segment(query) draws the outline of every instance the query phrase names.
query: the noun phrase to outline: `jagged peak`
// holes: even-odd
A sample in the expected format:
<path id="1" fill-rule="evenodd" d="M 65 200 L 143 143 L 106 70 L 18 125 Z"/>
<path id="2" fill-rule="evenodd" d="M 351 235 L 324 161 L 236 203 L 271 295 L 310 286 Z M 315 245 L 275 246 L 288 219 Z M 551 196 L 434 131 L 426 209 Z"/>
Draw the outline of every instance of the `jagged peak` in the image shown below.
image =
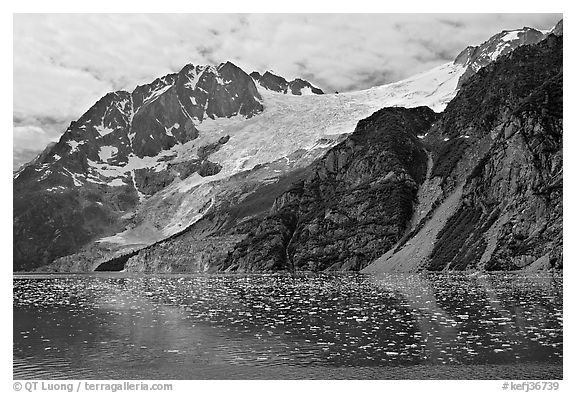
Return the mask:
<path id="1" fill-rule="evenodd" d="M 268 70 L 261 74 L 257 71 L 253 71 L 250 75 L 258 84 L 268 90 L 286 94 L 290 93 L 294 95 L 303 95 L 302 90 L 306 88 L 309 90 L 308 94 L 324 94 L 322 90 L 308 81 L 300 78 L 296 78 L 291 81 L 286 80 L 285 78 L 277 74 L 272 70 Z"/>
<path id="2" fill-rule="evenodd" d="M 540 31 L 531 27 L 525 27 L 517 29 L 504 30 L 492 36 L 481 44 L 474 46 L 468 46 L 462 51 L 458 55 L 454 61 L 454 64 L 462 64 L 467 65 L 472 63 L 482 56 L 488 56 L 493 59 L 502 53 L 503 46 L 512 41 L 520 40 L 519 46 L 525 43 L 533 43 L 537 42 L 543 38 L 544 34 Z M 494 44 L 497 47 L 493 48 Z M 531 35 L 529 37 L 525 35 Z"/>
<path id="3" fill-rule="evenodd" d="M 195 65 L 192 63 L 188 63 L 180 70 L 179 74 L 190 75 L 195 74 L 197 75 L 207 70 L 210 66 L 208 65 Z"/>
<path id="4" fill-rule="evenodd" d="M 240 69 L 242 68 L 238 66 L 230 61 L 227 61 L 222 63 L 216 68 L 219 70 L 226 68 Z"/>
<path id="5" fill-rule="evenodd" d="M 101 111 L 103 107 L 109 107 L 110 105 L 114 105 L 120 108 L 128 101 L 130 100 L 131 93 L 122 89 L 117 91 L 109 92 L 104 95 L 83 114 L 78 120 L 78 122 L 82 122 L 87 118 L 93 116 L 93 113 Z M 77 122 L 72 121 L 71 125 Z"/>
<path id="6" fill-rule="evenodd" d="M 539 30 L 527 26 L 516 29 L 504 30 L 492 36 L 481 44 L 476 46 L 469 46 L 459 53 L 455 59 L 453 64 L 466 66 L 466 70 L 459 80 L 458 87 L 462 86 L 468 79 L 482 68 L 499 58 L 500 56 L 508 54 L 520 46 L 534 44 L 545 38 L 546 34 Z"/>
<path id="7" fill-rule="evenodd" d="M 159 77 L 155 79 L 151 82 L 140 85 L 140 84 L 136 86 L 136 88 L 131 92 L 133 93 L 137 90 L 147 87 L 154 86 L 161 84 L 170 84 L 170 85 L 174 84 L 175 80 L 177 79 L 178 73 L 170 73 L 160 77 Z"/>

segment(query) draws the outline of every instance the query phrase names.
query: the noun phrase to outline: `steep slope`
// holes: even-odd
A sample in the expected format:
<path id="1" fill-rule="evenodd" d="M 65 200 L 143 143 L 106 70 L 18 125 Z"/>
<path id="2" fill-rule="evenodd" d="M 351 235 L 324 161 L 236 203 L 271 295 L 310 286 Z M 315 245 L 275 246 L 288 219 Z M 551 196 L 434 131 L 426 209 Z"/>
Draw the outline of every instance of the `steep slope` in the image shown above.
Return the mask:
<path id="1" fill-rule="evenodd" d="M 255 71 L 249 75 L 261 86 L 268 90 L 286 94 L 300 95 L 323 94 L 325 93 L 319 88 L 311 84 L 310 82 L 297 78 L 289 82 L 284 78 L 274 74 L 270 71 L 266 71 L 263 75 Z"/>
<path id="2" fill-rule="evenodd" d="M 68 129 L 59 142 L 38 160 L 14 176 L 14 269 L 28 269 L 44 265 L 61 256 L 49 269 L 58 270 L 93 270 L 105 262 L 121 260 L 136 270 L 154 270 L 160 267 L 152 260 L 159 255 L 173 255 L 174 267 L 167 262 L 161 270 L 184 269 L 185 258 L 200 254 L 207 256 L 195 265 L 200 270 L 216 266 L 207 250 L 220 243 L 226 245 L 217 252 L 225 252 L 257 227 L 281 195 L 292 188 L 291 184 L 307 178 L 320 158 L 353 131 L 357 122 L 383 107 L 398 106 L 409 107 L 428 106 L 439 113 L 456 94 L 459 79 L 478 61 L 456 61 L 399 82 L 362 91 L 336 95 L 323 93 L 309 82 L 297 79 L 290 82 L 270 72 L 248 75 L 230 62 L 215 66 L 186 66 L 178 73 L 167 75 L 132 91 L 109 93 Z M 510 48 L 529 41 L 511 39 Z M 348 264 L 345 268 L 360 268 L 363 263 Z M 388 239 L 395 242 L 397 232 Z"/>
<path id="3" fill-rule="evenodd" d="M 497 195 L 489 193 L 498 187 L 485 184 L 483 200 L 476 201 L 468 195 L 480 188 L 474 183 L 463 185 L 459 178 L 466 178 L 475 168 L 474 177 L 480 170 L 475 165 L 480 159 L 497 158 L 506 155 L 518 160 L 519 150 L 526 156 L 531 154 L 531 147 L 513 145 L 503 152 L 489 146 L 483 137 L 519 100 L 527 100 L 526 95 L 546 96 L 544 111 L 553 110 L 555 118 L 544 120 L 549 127 L 542 132 L 538 125 L 531 124 L 538 132 L 520 132 L 524 139 L 536 140 L 532 145 L 541 147 L 554 175 L 543 175 L 542 170 L 523 175 L 522 182 L 542 176 L 552 179 L 553 188 L 557 193 L 561 178 L 561 103 L 549 97 L 561 95 L 561 76 L 557 76 L 559 64 L 561 74 L 561 50 L 554 36 L 537 48 L 523 49 L 512 59 L 487 71 L 492 77 L 472 78 L 468 87 L 450 104 L 440 123 L 422 138 L 434 159 L 429 162 L 427 182 L 419 189 L 417 211 L 407 202 L 403 215 L 390 209 L 398 204 L 392 196 L 382 191 L 384 203 L 366 198 L 342 175 L 330 185 L 308 179 L 277 199 L 268 217 L 241 242 L 236 246 L 220 269 L 248 271 L 298 269 L 318 270 L 331 269 L 358 269 L 364 267 L 378 253 L 390 249 L 395 240 L 401 239 L 404 229 L 410 229 L 398 244 L 398 249 L 407 243 L 420 251 L 407 259 L 405 254 L 398 254 L 399 270 L 484 268 L 489 270 L 512 269 L 527 265 L 542 257 L 535 266 L 545 260 L 560 261 L 562 216 L 557 197 L 552 204 L 538 204 L 531 194 L 497 208 L 486 202 L 503 201 L 508 192 L 516 193 L 516 184 Z M 524 237 L 530 237 L 529 245 L 519 246 L 516 239 L 506 252 L 504 233 L 495 244 L 492 237 L 488 253 L 483 232 L 503 224 L 502 210 L 524 223 Z M 375 149 L 366 156 L 351 157 L 349 152 L 342 153 L 344 165 L 362 165 L 370 162 L 380 154 L 391 154 L 387 149 L 372 142 Z M 408 201 L 416 199 L 416 191 L 397 184 L 393 187 Z M 485 183 L 501 177 L 503 163 L 495 161 Z M 368 229 L 357 217 L 364 212 L 378 224 Z M 337 166 L 338 146 L 321 159 Z M 382 170 L 370 180 L 374 183 L 383 182 L 389 175 L 388 170 Z M 546 219 L 555 222 L 548 234 L 541 235 Z M 414 165 L 425 165 L 425 158 L 408 155 Z M 356 173 L 355 180 L 361 184 L 363 176 Z M 541 103 L 536 99 L 532 99 L 534 109 Z M 441 261 L 447 254 L 451 257 L 449 263 Z M 548 139 L 549 145 L 544 147 L 541 139 Z M 344 144 L 352 142 L 355 132 Z M 499 252 L 493 252 L 499 240 Z M 511 173 L 506 176 L 518 182 Z M 519 205 L 524 210 L 518 215 Z M 542 94 L 541 88 L 550 90 Z M 518 166 L 529 165 L 523 161 Z M 543 87 L 537 86 L 545 80 Z M 388 128 L 387 134 L 394 135 Z M 454 173 L 455 179 L 448 175 Z"/>
<path id="4" fill-rule="evenodd" d="M 497 270 L 562 266 L 562 39 L 552 35 L 539 44 L 520 48 L 485 68 L 469 80 L 433 126 L 435 115 L 420 108 L 414 109 L 385 108 L 359 123 L 355 132 L 343 142 L 331 149 L 314 167 L 312 174 L 277 199 L 269 214 L 232 251 L 218 269 L 230 271 L 245 271 L 361 269 L 384 252 L 391 250 L 365 271 L 397 270 L 401 271 L 482 269 Z"/>
<path id="5" fill-rule="evenodd" d="M 195 172 L 200 176 L 216 173 L 220 168 L 204 158 L 197 157 L 193 159 L 170 156 L 171 149 L 196 139 L 199 135 L 197 125 L 207 118 L 238 116 L 250 117 L 263 110 L 260 96 L 251 78 L 230 62 L 217 67 L 188 65 L 177 74 L 172 74 L 156 80 L 150 85 L 140 86 L 132 93 L 122 91 L 106 94 L 77 121 L 72 122 L 59 141 L 34 162 L 17 173 L 14 180 L 14 269 L 27 269 L 45 264 L 60 256 L 76 251 L 83 245 L 103 234 L 112 234 L 122 229 L 130 218 L 129 213 L 148 195 L 153 193 L 179 176 L 184 177 Z"/>
<path id="6" fill-rule="evenodd" d="M 557 36 L 562 36 L 563 34 L 563 20 L 560 20 L 551 31 L 549 34 L 553 34 Z"/>
<path id="7" fill-rule="evenodd" d="M 304 270 L 358 270 L 388 249 L 400 239 L 409 223 L 418 187 L 425 175 L 427 157 L 418 136 L 426 131 L 435 117 L 435 113 L 425 106 L 413 109 L 386 108 L 359 122 L 354 133 L 343 142 L 331 149 L 314 167 L 310 176 L 298 183 L 276 200 L 268 216 L 248 236 L 246 240 L 238 244 L 219 269 L 237 271 Z"/>
<path id="8" fill-rule="evenodd" d="M 356 122 L 386 105 L 418 106 L 425 104 L 440 111 L 455 93 L 455 85 L 464 68 L 451 64 L 447 64 L 403 81 L 362 91 L 335 95 L 291 95 L 272 91 L 262 88 L 259 92 L 264 110 L 252 117 L 236 116 L 193 121 L 196 138 L 184 144 L 177 144 L 153 157 L 132 158 L 127 167 L 113 168 L 115 176 L 120 176 L 123 170 L 130 168 L 126 182 L 132 183 L 133 203 L 129 206 L 122 206 L 121 226 L 109 226 L 101 234 L 84 243 L 78 253 L 58 260 L 49 270 L 92 270 L 105 261 L 124 255 L 180 233 L 187 238 L 203 239 L 207 236 L 228 236 L 245 235 L 252 226 L 246 222 L 265 215 L 276 197 L 289 188 L 290 180 L 299 180 L 300 172 L 341 140 L 342 136 L 354 130 Z M 157 95 L 154 102 L 170 94 L 170 89 L 155 81 L 164 92 Z M 259 201 L 243 213 L 239 202 Z M 199 169 L 201 165 L 209 166 L 204 173 Z M 137 183 L 130 182 L 132 170 Z M 101 171 L 112 172 L 107 164 Z M 164 113 L 159 110 L 151 113 Z"/>
<path id="9" fill-rule="evenodd" d="M 465 84 L 456 97 L 447 107 L 440 121 L 422 141 L 434 152 L 434 168 L 424 187 L 436 187 L 437 197 L 407 237 L 393 249 L 365 270 L 369 272 L 382 271 L 445 270 L 483 269 L 490 270 L 538 269 L 562 266 L 562 135 L 563 131 L 562 106 L 562 39 L 550 34 L 545 40 L 535 45 L 522 47 L 482 70 Z"/>
<path id="10" fill-rule="evenodd" d="M 459 87 L 467 81 L 468 79 L 482 68 L 504 55 L 508 54 L 519 46 L 537 43 L 545 37 L 544 33 L 538 30 L 529 27 L 525 27 L 521 29 L 507 31 L 503 31 L 493 36 L 482 44 L 478 46 L 469 46 L 460 53 L 455 60 L 455 63 L 464 65 L 467 69 L 458 82 Z"/>

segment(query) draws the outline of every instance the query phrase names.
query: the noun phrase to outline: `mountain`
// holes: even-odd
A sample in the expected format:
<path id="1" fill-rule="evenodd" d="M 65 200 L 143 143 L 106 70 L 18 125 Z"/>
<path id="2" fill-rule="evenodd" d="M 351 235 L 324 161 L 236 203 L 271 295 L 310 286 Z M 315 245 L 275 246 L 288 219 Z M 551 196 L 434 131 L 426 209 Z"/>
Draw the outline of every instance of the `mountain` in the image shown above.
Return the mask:
<path id="1" fill-rule="evenodd" d="M 439 110 L 454 96 L 457 79 L 464 69 L 452 64 L 448 64 L 403 81 L 358 92 L 326 95 L 295 95 L 272 91 L 261 87 L 258 90 L 264 110 L 258 114 L 250 117 L 235 115 L 228 118 L 205 119 L 191 122 L 199 133 L 196 138 L 162 151 L 156 156 L 134 157 L 126 164 L 101 163 L 93 160 L 87 164 L 88 168 L 107 175 L 126 176 L 124 191 L 132 194 L 131 205 L 119 205 L 115 225 L 104 226 L 70 256 L 57 261 L 53 269 L 92 270 L 101 263 L 187 231 L 186 236 L 202 240 L 207 236 L 216 237 L 215 243 L 228 242 L 229 236 L 246 235 L 242 228 L 250 227 L 245 221 L 254 220 L 266 213 L 276 197 L 302 175 L 310 164 L 352 132 L 357 121 L 387 105 L 417 106 L 426 105 Z M 205 177 L 197 168 L 203 161 L 210 169 L 213 163 L 219 166 Z M 106 197 L 120 188 L 113 188 L 101 193 Z M 38 192 L 51 192 L 52 186 Z M 102 190 L 112 188 L 100 183 Z M 102 196 L 96 202 L 107 203 Z M 132 169 L 136 180 L 132 183 Z"/>
<path id="2" fill-rule="evenodd" d="M 562 266 L 563 190 L 562 144 L 563 124 L 563 99 L 562 38 L 550 34 L 545 40 L 535 45 L 522 47 L 490 65 L 471 78 L 447 107 L 440 121 L 423 139 L 434 158 L 431 174 L 422 187 L 415 221 L 403 240 L 369 267 L 365 271 L 455 270 L 474 269 L 497 270 L 538 269 Z"/>
<path id="3" fill-rule="evenodd" d="M 297 78 L 289 82 L 282 77 L 274 74 L 270 71 L 266 71 L 263 75 L 255 71 L 249 75 L 261 86 L 269 90 L 286 94 L 300 95 L 321 94 L 325 93 L 319 88 L 311 84 L 310 82 Z"/>
<path id="4" fill-rule="evenodd" d="M 353 134 L 329 151 L 316 163 L 308 176 L 276 199 L 268 215 L 228 255 L 218 269 L 227 271 L 330 270 L 398 271 L 483 269 L 490 270 L 513 270 L 521 268 L 546 268 L 562 266 L 562 39 L 552 35 L 539 44 L 519 48 L 486 67 L 470 78 L 442 114 L 437 115 L 428 108 L 385 108 L 359 122 Z"/>
<path id="5" fill-rule="evenodd" d="M 16 173 L 14 184 L 14 268 L 27 269 L 51 262 L 54 258 L 72 253 L 100 235 L 113 234 L 121 230 L 130 219 L 130 212 L 142 201 L 178 177 L 185 178 L 194 173 L 200 176 L 215 175 L 221 166 L 208 160 L 206 154 L 189 157 L 185 154 L 179 157 L 167 155 L 174 149 L 198 138 L 200 132 L 196 126 L 206 119 L 236 116 L 249 118 L 263 111 L 262 99 L 251 77 L 229 62 L 217 66 L 185 66 L 179 73 L 167 75 L 147 85 L 137 87 L 132 93 L 120 91 L 107 94 L 76 121 L 72 122 L 57 144 L 45 151 L 40 159 Z M 213 147 L 214 151 L 227 140 L 223 137 Z"/>
<path id="6" fill-rule="evenodd" d="M 131 92 L 116 92 L 106 95 L 69 127 L 57 144 L 40 159 L 17 172 L 14 181 L 14 270 L 90 271 L 95 270 L 169 271 L 323 269 L 359 270 L 403 240 L 416 219 L 414 198 L 422 199 L 421 194 L 430 181 L 431 163 L 439 153 L 427 144 L 445 115 L 438 115 L 456 95 L 460 78 L 477 63 L 461 59 L 396 83 L 351 93 L 325 94 L 309 82 L 297 78 L 291 82 L 270 72 L 248 74 L 230 62 L 214 66 L 185 66 L 179 73 L 169 74 Z M 295 202 L 308 210 L 293 214 Z M 320 226 L 299 227 L 317 219 Z M 513 48 L 527 41 L 511 40 Z M 334 235 L 333 243 L 322 238 Z M 333 199 L 321 196 L 329 191 Z M 351 218 L 349 210 L 360 214 Z M 364 231 L 372 235 L 363 240 Z M 333 206 L 337 199 L 343 207 Z"/>
<path id="7" fill-rule="evenodd" d="M 56 144 L 56 142 L 50 142 L 45 148 L 30 161 L 22 165 L 14 172 L 13 176 L 16 177 L 27 167 L 33 165 L 46 159 L 47 157 L 51 152 L 53 148 Z"/>
<path id="8" fill-rule="evenodd" d="M 360 121 L 352 135 L 326 153 L 314 166 L 310 174 L 276 199 L 267 217 L 241 242 L 237 244 L 220 269 L 238 271 L 262 271 L 292 269 L 297 270 L 359 270 L 399 240 L 411 218 L 413 201 L 426 174 L 427 154 L 418 136 L 424 134 L 438 116 L 428 107 L 410 108 L 385 108 Z"/>
<path id="9" fill-rule="evenodd" d="M 538 42 L 544 38 L 545 34 L 538 30 L 529 27 L 525 27 L 521 29 L 507 31 L 503 31 L 493 36 L 482 44 L 478 46 L 469 46 L 460 53 L 455 60 L 455 63 L 462 64 L 467 67 L 466 71 L 460 78 L 458 85 L 461 86 L 473 75 L 479 70 L 498 58 L 509 53 L 519 46 L 533 44 Z"/>

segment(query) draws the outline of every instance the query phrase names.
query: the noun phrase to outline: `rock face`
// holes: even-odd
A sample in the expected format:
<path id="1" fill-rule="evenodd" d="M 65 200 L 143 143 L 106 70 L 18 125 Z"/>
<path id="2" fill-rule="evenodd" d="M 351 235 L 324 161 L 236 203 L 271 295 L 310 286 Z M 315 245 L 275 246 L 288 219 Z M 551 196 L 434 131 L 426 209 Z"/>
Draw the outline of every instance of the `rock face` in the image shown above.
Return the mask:
<path id="1" fill-rule="evenodd" d="M 402 271 L 456 269 L 536 269 L 562 266 L 562 38 L 552 33 L 545 36 L 527 29 L 501 33 L 489 46 L 496 56 L 478 48 L 463 52 L 456 61 L 410 79 L 361 92 L 325 95 L 300 78 L 290 82 L 271 73 L 248 75 L 229 62 L 216 66 L 188 66 L 129 92 L 107 94 L 68 128 L 60 141 L 14 175 L 14 270 L 41 268 L 51 271 L 126 270 L 152 272 L 327 270 Z M 471 74 L 453 100 L 459 78 L 467 72 Z"/>
<path id="2" fill-rule="evenodd" d="M 541 44 L 522 47 L 479 71 L 462 89 L 440 117 L 427 108 L 386 108 L 361 121 L 351 136 L 325 154 L 308 177 L 277 198 L 268 216 L 237 245 L 219 269 L 229 271 L 321 270 L 360 270 L 386 252 L 391 251 L 366 270 L 463 270 L 467 269 L 510 270 L 522 268 L 544 259 L 552 266 L 562 266 L 562 39 L 550 34 Z M 426 242 L 426 253 L 417 253 L 418 260 L 410 260 L 402 250 L 421 246 Z M 428 168 L 427 151 L 433 160 Z"/>
<path id="3" fill-rule="evenodd" d="M 479 269 L 492 270 L 513 270 L 535 266 L 546 268 L 562 266 L 562 145 L 563 124 L 562 103 L 562 38 L 551 35 L 536 45 L 522 47 L 482 70 L 465 85 L 454 100 L 449 104 L 440 121 L 423 140 L 435 155 L 433 173 L 441 190 L 431 209 L 415 226 L 408 237 L 366 270 L 370 271 L 451 270 Z"/>
<path id="4" fill-rule="evenodd" d="M 460 53 L 455 60 L 455 64 L 461 64 L 467 67 L 466 71 L 461 77 L 459 81 L 459 87 L 463 85 L 468 79 L 482 68 L 494 61 L 499 57 L 507 54 L 520 46 L 533 44 L 538 42 L 544 38 L 545 34 L 538 30 L 527 27 L 523 29 L 504 31 L 493 36 L 482 44 L 478 46 L 469 46 Z"/>
<path id="5" fill-rule="evenodd" d="M 232 236 L 214 236 L 202 239 L 194 239 L 185 233 L 142 250 L 127 259 L 125 263 L 118 265 L 120 270 L 143 273 L 170 273 L 174 272 L 201 273 L 209 271 L 222 260 L 233 247 L 237 243 L 244 237 L 240 235 Z M 108 270 L 106 266 L 102 266 L 102 270 Z"/>
<path id="6" fill-rule="evenodd" d="M 134 209 L 144 196 L 154 194 L 179 177 L 185 178 L 196 172 L 201 177 L 212 176 L 220 172 L 221 167 L 207 158 L 228 140 L 206 148 L 201 156 L 175 161 L 163 154 L 175 146 L 185 144 L 197 138 L 199 134 L 197 126 L 207 119 L 238 116 L 249 118 L 263 111 L 262 99 L 251 77 L 229 62 L 217 66 L 185 66 L 178 74 L 170 74 L 147 85 L 137 87 L 133 92 L 120 91 L 107 94 L 68 128 L 58 143 L 44 151 L 37 159 L 16 173 L 14 181 L 14 255 L 13 264 L 14 270 L 26 270 L 44 265 L 58 257 L 72 253 L 96 237 L 115 233 L 126 224 L 126 214 Z"/>
<path id="7" fill-rule="evenodd" d="M 233 271 L 304 270 L 358 270 L 392 246 L 401 238 L 409 222 L 418 187 L 425 175 L 427 156 L 417 135 L 428 129 L 437 115 L 427 107 L 413 109 L 397 108 L 386 108 L 361 121 L 352 135 L 345 141 L 330 150 L 314 167 L 310 176 L 277 199 L 268 217 L 239 244 L 220 268 Z"/>
<path id="8" fill-rule="evenodd" d="M 205 236 L 245 235 L 260 214 L 265 215 L 277 196 L 288 189 L 291 181 L 299 181 L 301 172 L 354 130 L 357 121 L 373 113 L 387 102 L 414 107 L 426 104 L 439 111 L 455 94 L 454 88 L 463 67 L 447 64 L 407 80 L 359 92 L 330 95 L 316 94 L 305 97 L 269 91 L 249 78 L 238 76 L 248 84 L 230 83 L 221 73 L 216 77 L 207 75 L 227 70 L 224 64 L 218 67 L 185 67 L 181 72 L 167 75 L 147 85 L 137 87 L 133 93 L 119 92 L 107 95 L 70 127 L 55 146 L 46 150 L 40 159 L 15 174 L 14 187 L 14 270 L 29 270 L 51 263 L 46 269 L 52 271 L 90 271 L 109 260 L 130 254 L 183 231 L 192 225 L 191 238 L 200 241 Z M 217 80 L 213 92 L 226 90 L 223 100 L 229 99 L 235 102 L 210 106 L 211 98 L 200 101 L 211 80 Z M 233 92 L 231 85 L 250 92 L 254 85 L 260 94 L 236 107 L 236 100 L 243 92 Z M 229 108 L 229 118 L 216 117 L 213 107 Z M 202 102 L 198 109 L 187 104 Z M 253 111 L 242 112 L 253 105 Z M 266 109 L 253 114 L 261 106 Z"/>
<path id="9" fill-rule="evenodd" d="M 275 199 L 291 188 L 293 183 L 305 178 L 310 172 L 310 161 L 296 154 L 289 157 L 295 166 L 290 171 L 282 167 L 286 164 L 284 159 L 243 172 L 221 181 L 222 190 L 201 219 L 181 233 L 156 243 L 142 250 L 108 261 L 101 261 L 95 265 L 100 266 L 103 271 L 113 269 L 143 272 L 211 272 L 220 270 L 228 254 L 246 235 L 251 230 L 255 229 L 273 206 Z M 273 177 L 280 171 L 286 172 L 277 179 Z"/>

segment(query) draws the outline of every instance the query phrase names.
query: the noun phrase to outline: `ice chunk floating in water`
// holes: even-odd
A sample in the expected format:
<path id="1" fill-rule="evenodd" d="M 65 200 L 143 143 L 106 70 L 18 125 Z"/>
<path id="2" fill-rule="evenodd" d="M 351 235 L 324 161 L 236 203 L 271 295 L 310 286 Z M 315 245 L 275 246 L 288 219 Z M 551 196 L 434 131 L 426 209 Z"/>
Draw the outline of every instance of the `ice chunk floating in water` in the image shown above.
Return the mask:
<path id="1" fill-rule="evenodd" d="M 14 281 L 14 378 L 174 379 L 331 378 L 364 378 L 395 379 L 416 378 L 554 379 L 562 377 L 563 338 L 562 323 L 562 277 L 554 275 L 499 274 L 470 276 L 459 274 L 369 276 L 356 274 L 302 276 L 264 275 L 172 275 L 144 276 L 106 273 L 93 275 L 17 276 Z"/>

